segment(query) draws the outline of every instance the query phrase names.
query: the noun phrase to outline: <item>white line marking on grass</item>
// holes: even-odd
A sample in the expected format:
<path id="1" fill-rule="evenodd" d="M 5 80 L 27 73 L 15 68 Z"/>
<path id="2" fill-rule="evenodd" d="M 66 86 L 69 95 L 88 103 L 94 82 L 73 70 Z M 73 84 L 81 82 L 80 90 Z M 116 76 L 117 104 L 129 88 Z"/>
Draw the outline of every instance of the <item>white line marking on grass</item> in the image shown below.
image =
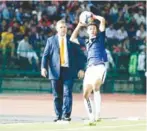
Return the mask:
<path id="1" fill-rule="evenodd" d="M 92 129 L 108 129 L 113 128 L 111 129 L 115 128 L 119 128 L 122 127 L 120 128 L 131 127 L 135 127 L 142 126 L 146 126 L 146 124 L 130 124 L 128 125 L 113 126 L 98 126 L 100 127 L 96 126 L 89 126 L 76 128 L 72 128 L 60 129 L 52 129 L 55 131 L 63 131 L 61 130 L 68 131 L 72 131 L 79 130 Z"/>

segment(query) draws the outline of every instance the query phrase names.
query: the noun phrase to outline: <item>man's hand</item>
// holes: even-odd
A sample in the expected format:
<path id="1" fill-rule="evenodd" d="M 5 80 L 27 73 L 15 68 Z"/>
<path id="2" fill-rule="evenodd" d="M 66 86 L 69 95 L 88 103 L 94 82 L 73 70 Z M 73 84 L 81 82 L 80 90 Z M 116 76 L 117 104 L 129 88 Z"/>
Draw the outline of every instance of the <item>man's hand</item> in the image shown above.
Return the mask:
<path id="1" fill-rule="evenodd" d="M 78 73 L 78 77 L 79 79 L 83 79 L 85 74 L 83 70 L 80 70 Z"/>
<path id="2" fill-rule="evenodd" d="M 45 68 L 42 68 L 41 70 L 41 74 L 44 78 L 45 77 L 47 76 L 47 72 Z"/>

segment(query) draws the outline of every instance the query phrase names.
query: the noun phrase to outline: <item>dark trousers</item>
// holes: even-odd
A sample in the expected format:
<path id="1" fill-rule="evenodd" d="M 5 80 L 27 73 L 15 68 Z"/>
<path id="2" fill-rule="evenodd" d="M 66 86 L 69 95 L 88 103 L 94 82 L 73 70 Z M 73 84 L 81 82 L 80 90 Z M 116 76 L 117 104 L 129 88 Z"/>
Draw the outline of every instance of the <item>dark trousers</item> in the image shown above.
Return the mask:
<path id="1" fill-rule="evenodd" d="M 73 79 L 70 79 L 65 76 L 67 76 L 66 72 L 67 73 L 68 68 L 61 68 L 60 77 L 60 79 L 58 80 L 51 80 L 52 89 L 54 98 L 54 107 L 56 115 L 56 116 L 61 118 L 64 117 L 70 117 L 72 109 L 72 91 L 73 83 Z"/>

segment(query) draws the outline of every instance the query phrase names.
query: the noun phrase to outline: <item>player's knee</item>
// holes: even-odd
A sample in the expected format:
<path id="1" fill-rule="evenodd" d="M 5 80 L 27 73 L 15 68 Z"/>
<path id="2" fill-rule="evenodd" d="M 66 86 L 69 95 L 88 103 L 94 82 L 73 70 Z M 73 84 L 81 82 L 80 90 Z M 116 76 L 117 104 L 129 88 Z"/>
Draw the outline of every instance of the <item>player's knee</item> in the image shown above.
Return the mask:
<path id="1" fill-rule="evenodd" d="M 102 82 L 99 78 L 97 81 L 96 79 L 96 83 L 95 81 L 93 88 L 94 86 L 93 90 L 95 91 L 99 91 L 101 86 Z"/>
<path id="2" fill-rule="evenodd" d="M 88 99 L 92 89 L 92 86 L 90 85 L 86 85 L 84 86 L 83 97 L 86 99 Z"/>
<path id="3" fill-rule="evenodd" d="M 88 92 L 84 92 L 83 94 L 83 98 L 86 99 L 88 99 L 88 95 L 89 97 Z"/>

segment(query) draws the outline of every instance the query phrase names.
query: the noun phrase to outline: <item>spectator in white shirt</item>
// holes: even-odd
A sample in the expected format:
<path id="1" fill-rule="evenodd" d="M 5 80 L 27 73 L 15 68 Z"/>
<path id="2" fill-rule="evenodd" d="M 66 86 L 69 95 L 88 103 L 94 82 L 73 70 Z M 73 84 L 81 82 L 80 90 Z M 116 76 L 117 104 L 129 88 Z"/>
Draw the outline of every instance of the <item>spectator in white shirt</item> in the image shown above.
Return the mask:
<path id="1" fill-rule="evenodd" d="M 133 16 L 136 21 L 137 25 L 140 25 L 141 23 L 146 24 L 146 21 L 144 15 L 143 17 L 143 12 L 140 10 L 139 12 L 134 14 L 134 16 Z"/>
<path id="2" fill-rule="evenodd" d="M 28 42 L 28 36 L 25 36 L 24 39 L 21 40 L 18 45 L 17 52 L 18 57 L 21 57 L 19 56 L 27 58 L 28 51 L 30 50 L 30 44 Z"/>
<path id="3" fill-rule="evenodd" d="M 19 42 L 17 50 L 17 55 L 19 62 L 20 69 L 25 70 L 29 70 L 30 68 L 30 64 L 28 58 L 28 53 L 30 49 L 30 44 L 28 42 L 28 37 L 26 34 L 23 39 Z"/>
<path id="4" fill-rule="evenodd" d="M 146 93 L 146 79 L 145 75 L 146 69 L 146 49 L 145 45 L 141 45 L 143 46 L 140 46 L 140 49 L 141 51 L 138 56 L 138 64 L 137 68 L 140 81 L 143 88 L 142 87 L 142 92 L 145 93 Z"/>
<path id="5" fill-rule="evenodd" d="M 123 41 L 128 38 L 128 34 L 126 30 L 125 31 L 124 26 L 120 26 L 122 27 L 118 30 L 117 31 L 117 35 L 116 36 L 119 41 Z"/>
<path id="6" fill-rule="evenodd" d="M 139 47 L 141 48 L 140 49 L 141 51 L 138 56 L 138 64 L 137 69 L 138 71 L 142 71 L 145 72 L 145 61 L 146 57 L 145 50 L 145 46 L 143 45 Z"/>
<path id="7" fill-rule="evenodd" d="M 115 23 L 117 22 L 118 18 L 118 11 L 119 13 L 118 9 L 119 11 L 117 3 L 114 3 L 110 10 L 110 14 L 112 22 Z"/>
<path id="8" fill-rule="evenodd" d="M 138 40 L 142 40 L 143 41 L 145 39 L 146 35 L 147 35 L 143 24 L 142 25 L 141 23 L 140 28 L 136 33 L 137 38 Z"/>
<path id="9" fill-rule="evenodd" d="M 19 61 L 19 62 L 21 69 L 26 70 L 32 69 L 31 68 L 31 66 L 35 67 L 35 71 L 36 69 L 37 68 L 33 65 L 35 61 L 36 65 L 38 65 L 39 61 L 38 57 L 36 53 L 32 48 L 33 47 L 29 44 L 28 40 L 28 36 L 26 35 L 25 35 L 23 40 L 20 41 L 17 49 L 17 53 Z"/>
<path id="10" fill-rule="evenodd" d="M 111 51 L 114 44 L 115 46 L 117 42 L 116 39 L 116 29 L 115 29 L 113 24 L 110 24 L 110 26 L 106 28 L 106 36 L 107 46 L 108 46 Z"/>
<path id="11" fill-rule="evenodd" d="M 110 15 L 113 15 L 118 14 L 118 7 L 117 3 L 114 3 L 114 4 L 110 10 Z"/>
<path id="12" fill-rule="evenodd" d="M 112 23 L 110 26 L 106 28 L 106 36 L 108 39 L 112 39 L 116 38 L 116 30 L 114 29 L 114 25 Z"/>

